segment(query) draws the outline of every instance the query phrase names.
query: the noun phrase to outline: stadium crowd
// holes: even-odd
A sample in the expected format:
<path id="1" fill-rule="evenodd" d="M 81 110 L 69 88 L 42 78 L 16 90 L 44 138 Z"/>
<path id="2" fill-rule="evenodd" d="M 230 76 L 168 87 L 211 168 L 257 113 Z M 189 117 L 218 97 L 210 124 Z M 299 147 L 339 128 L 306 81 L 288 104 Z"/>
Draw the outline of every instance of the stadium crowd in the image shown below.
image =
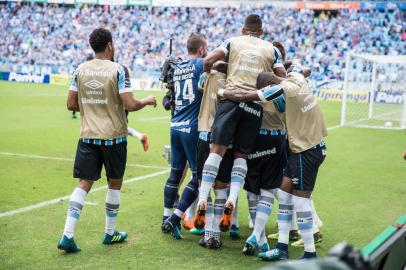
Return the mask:
<path id="1" fill-rule="evenodd" d="M 168 40 L 172 37 L 174 41 L 174 52 L 179 55 L 186 55 L 184 43 L 186 36 L 193 32 L 201 32 L 206 36 L 209 43 L 209 49 L 216 47 L 226 38 L 238 34 L 244 17 L 253 12 L 261 16 L 264 21 L 265 39 L 282 41 L 288 51 L 288 57 L 299 58 L 312 67 L 313 79 L 319 80 L 328 79 L 343 79 L 344 53 L 350 49 L 360 53 L 389 54 L 399 55 L 406 54 L 406 12 L 396 11 L 383 13 L 375 10 L 361 11 L 354 11 L 343 10 L 333 14 L 318 14 L 310 10 L 283 9 L 266 5 L 262 8 L 242 7 L 238 9 L 232 8 L 209 8 L 127 7 L 89 6 L 85 5 L 65 6 L 46 4 L 18 4 L 10 3 L 0 3 L 0 68 L 14 71 L 42 73 L 69 73 L 91 52 L 87 43 L 89 33 L 96 27 L 109 27 L 115 34 L 116 60 L 136 71 L 158 72 L 163 60 L 168 53 Z"/>

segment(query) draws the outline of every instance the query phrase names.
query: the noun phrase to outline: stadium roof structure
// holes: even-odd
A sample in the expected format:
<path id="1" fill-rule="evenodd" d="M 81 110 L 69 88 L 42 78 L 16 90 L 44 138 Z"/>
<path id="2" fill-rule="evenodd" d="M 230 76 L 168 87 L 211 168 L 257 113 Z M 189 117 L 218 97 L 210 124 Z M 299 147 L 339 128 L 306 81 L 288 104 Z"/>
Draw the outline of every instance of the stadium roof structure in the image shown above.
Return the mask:
<path id="1" fill-rule="evenodd" d="M 357 54 L 351 53 L 351 56 L 363 59 L 369 61 L 377 63 L 397 63 L 399 64 L 406 63 L 406 55 L 369 55 Z"/>

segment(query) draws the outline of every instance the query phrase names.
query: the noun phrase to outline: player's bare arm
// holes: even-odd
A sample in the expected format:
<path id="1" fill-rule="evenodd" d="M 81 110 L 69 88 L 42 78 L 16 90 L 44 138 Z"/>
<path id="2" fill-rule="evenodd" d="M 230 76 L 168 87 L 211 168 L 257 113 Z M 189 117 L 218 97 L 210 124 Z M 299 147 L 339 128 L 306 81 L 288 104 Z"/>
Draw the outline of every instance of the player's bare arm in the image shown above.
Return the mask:
<path id="1" fill-rule="evenodd" d="M 74 91 L 70 90 L 68 95 L 67 102 L 67 109 L 70 111 L 80 111 L 79 106 L 78 98 L 78 94 L 77 91 Z"/>
<path id="2" fill-rule="evenodd" d="M 253 91 L 242 90 L 238 89 L 240 90 L 220 90 L 218 94 L 221 96 L 222 96 L 227 99 L 237 102 L 248 101 L 260 101 L 260 99 L 257 92 Z"/>
<path id="3" fill-rule="evenodd" d="M 214 64 L 215 63 L 220 60 L 224 59 L 225 55 L 224 51 L 220 49 L 216 49 L 207 55 L 204 59 L 204 71 L 206 72 L 210 72 Z"/>
<path id="4" fill-rule="evenodd" d="M 123 103 L 126 110 L 131 112 L 140 110 L 146 106 L 150 105 L 151 106 L 156 107 L 157 103 L 155 97 L 151 95 L 143 99 L 139 100 L 134 98 L 134 96 L 132 92 L 131 92 L 120 93 L 120 97 Z"/>

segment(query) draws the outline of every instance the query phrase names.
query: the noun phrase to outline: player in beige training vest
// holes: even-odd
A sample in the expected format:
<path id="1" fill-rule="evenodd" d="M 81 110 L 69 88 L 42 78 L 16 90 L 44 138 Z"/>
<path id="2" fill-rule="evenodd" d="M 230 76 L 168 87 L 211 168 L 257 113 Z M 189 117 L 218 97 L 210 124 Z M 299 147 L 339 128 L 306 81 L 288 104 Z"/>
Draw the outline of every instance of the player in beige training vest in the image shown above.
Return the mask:
<path id="1" fill-rule="evenodd" d="M 106 211 L 106 219 L 105 232 L 102 243 L 106 245 L 123 242 L 127 237 L 127 233 L 115 231 L 115 224 L 120 202 L 120 191 L 126 164 L 127 150 L 127 121 L 125 111 L 137 111 L 148 105 L 156 106 L 156 101 L 154 97 L 150 96 L 142 100 L 135 100 L 131 89 L 125 86 L 126 74 L 124 67 L 114 62 L 114 49 L 111 32 L 105 29 L 99 28 L 90 33 L 89 42 L 95 53 L 95 59 L 81 64 L 74 73 L 69 92 L 67 103 L 68 110 L 81 112 L 81 119 L 80 137 L 77 148 L 74 167 L 74 177 L 79 179 L 78 184 L 71 196 L 63 235 L 57 247 L 69 253 L 74 253 L 80 251 L 73 238 L 75 226 L 80 215 L 86 197 L 94 182 L 100 178 L 103 165 L 104 165 L 108 182 L 108 189 L 105 203 Z"/>
<path id="2" fill-rule="evenodd" d="M 293 211 L 296 213 L 298 226 L 304 243 L 305 252 L 303 258 L 309 258 L 316 257 L 316 253 L 313 236 L 313 221 L 310 197 L 314 187 L 319 167 L 325 159 L 326 149 L 323 139 L 327 134 L 321 110 L 303 74 L 310 74 L 309 70 L 304 68 L 294 63 L 290 68 L 290 72 L 284 81 L 268 72 L 268 86 L 261 89 L 256 92 L 243 90 L 225 91 L 220 91 L 219 94 L 227 98 L 237 101 L 254 101 L 273 102 L 278 111 L 285 111 L 289 145 L 289 153 L 282 186 L 278 193 L 280 205 L 278 217 L 279 238 L 276 248 L 259 254 L 260 257 L 266 260 L 282 260 L 288 258 L 288 249 L 289 233 Z"/>
<path id="3" fill-rule="evenodd" d="M 207 200 L 209 192 L 216 178 L 220 163 L 228 147 L 232 143 L 235 157 L 231 177 L 230 192 L 223 213 L 220 225 L 222 230 L 226 231 L 230 228 L 232 221 L 232 214 L 241 187 L 247 173 L 246 157 L 251 153 L 261 125 L 262 113 L 262 107 L 254 102 L 236 102 L 226 99 L 220 101 L 212 127 L 211 140 L 211 152 L 204 165 L 201 186 L 199 192 L 199 199 L 198 208 L 203 211 L 207 209 Z M 251 92 L 256 90 L 256 80 L 259 73 L 266 71 L 274 71 L 280 76 L 285 76 L 285 70 L 281 62 L 280 53 L 270 42 L 265 41 L 260 38 L 263 34 L 261 17 L 251 13 L 245 20 L 241 36 L 232 38 L 226 41 L 218 48 L 209 54 L 205 59 L 205 71 L 209 72 L 216 61 L 225 59 L 228 64 L 227 77 L 224 89 L 231 91 L 235 89 L 243 89 Z"/>

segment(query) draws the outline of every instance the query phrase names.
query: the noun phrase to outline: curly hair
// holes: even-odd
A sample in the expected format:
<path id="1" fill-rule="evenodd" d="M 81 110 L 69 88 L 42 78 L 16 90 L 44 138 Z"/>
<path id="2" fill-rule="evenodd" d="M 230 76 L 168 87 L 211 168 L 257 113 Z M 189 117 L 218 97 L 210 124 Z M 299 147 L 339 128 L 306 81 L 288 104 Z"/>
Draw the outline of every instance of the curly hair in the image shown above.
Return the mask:
<path id="1" fill-rule="evenodd" d="M 110 31 L 106 29 L 102 28 L 98 28 L 94 30 L 93 30 L 89 37 L 89 43 L 91 47 L 95 53 L 103 52 L 106 48 L 109 42 L 112 42 L 112 35 Z"/>

